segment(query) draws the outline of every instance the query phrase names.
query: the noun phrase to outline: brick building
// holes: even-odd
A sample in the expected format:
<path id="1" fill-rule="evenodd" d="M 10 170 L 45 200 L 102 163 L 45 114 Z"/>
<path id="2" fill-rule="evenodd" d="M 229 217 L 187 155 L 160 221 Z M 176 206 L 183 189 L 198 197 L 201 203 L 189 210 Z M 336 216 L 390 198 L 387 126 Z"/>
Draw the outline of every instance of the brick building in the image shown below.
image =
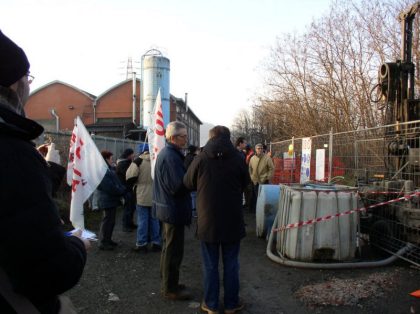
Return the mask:
<path id="1" fill-rule="evenodd" d="M 140 111 L 140 79 L 136 80 L 135 106 L 136 110 L 133 120 L 133 81 L 129 79 L 113 86 L 98 96 L 93 95 L 76 87 L 61 81 L 53 81 L 35 90 L 31 94 L 25 107 L 26 115 L 44 126 L 47 131 L 72 131 L 75 117 L 80 116 L 89 131 L 99 135 L 122 138 L 144 139 L 145 131 L 141 126 Z M 189 144 L 199 145 L 201 121 L 185 103 L 183 99 L 170 95 L 170 121 L 178 120 L 183 122 L 187 125 L 189 134 Z"/>

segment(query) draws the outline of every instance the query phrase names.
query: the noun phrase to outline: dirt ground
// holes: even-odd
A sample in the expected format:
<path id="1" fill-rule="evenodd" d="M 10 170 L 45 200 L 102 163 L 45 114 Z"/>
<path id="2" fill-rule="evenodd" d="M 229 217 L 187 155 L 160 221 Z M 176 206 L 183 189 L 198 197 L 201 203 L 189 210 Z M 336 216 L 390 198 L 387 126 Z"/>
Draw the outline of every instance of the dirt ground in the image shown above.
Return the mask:
<path id="1" fill-rule="evenodd" d="M 242 313 L 262 314 L 271 313 L 334 313 L 347 314 L 354 313 L 420 313 L 420 300 L 408 294 L 420 288 L 420 269 L 400 260 L 392 266 L 370 269 L 326 270 L 310 270 L 285 267 L 271 261 L 265 254 L 266 241 L 255 236 L 255 215 L 246 213 L 247 236 L 241 243 L 240 263 L 241 267 L 240 271 L 241 297 L 246 305 Z M 181 273 L 180 282 L 186 284 L 195 298 L 191 301 L 165 301 L 160 294 L 160 286 L 159 269 L 160 253 L 152 252 L 144 254 L 131 251 L 135 243 L 135 233 L 122 233 L 121 228 L 121 219 L 118 217 L 113 239 L 121 244 L 115 251 L 99 251 L 95 242 L 88 255 L 88 260 L 83 277 L 77 286 L 68 293 L 80 313 L 145 313 L 149 314 L 182 313 L 188 314 L 201 313 L 199 306 L 202 296 L 202 279 L 201 260 L 199 252 L 199 241 L 194 238 L 195 224 L 186 229 L 185 253 Z M 100 213 L 93 213 L 88 218 L 88 227 L 97 232 Z"/>

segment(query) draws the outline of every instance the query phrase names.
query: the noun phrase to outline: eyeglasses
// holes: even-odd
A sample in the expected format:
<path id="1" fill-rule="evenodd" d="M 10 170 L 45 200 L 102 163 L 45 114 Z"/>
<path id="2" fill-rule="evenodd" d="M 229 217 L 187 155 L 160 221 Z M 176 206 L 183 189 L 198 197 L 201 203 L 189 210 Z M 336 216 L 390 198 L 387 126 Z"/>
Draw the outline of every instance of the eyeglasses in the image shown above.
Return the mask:
<path id="1" fill-rule="evenodd" d="M 177 136 L 185 139 L 185 137 L 186 139 L 188 135 L 186 134 L 182 135 L 177 135 Z"/>
<path id="2" fill-rule="evenodd" d="M 27 76 L 28 84 L 30 84 L 34 81 L 35 77 L 32 75 L 28 73 Z"/>

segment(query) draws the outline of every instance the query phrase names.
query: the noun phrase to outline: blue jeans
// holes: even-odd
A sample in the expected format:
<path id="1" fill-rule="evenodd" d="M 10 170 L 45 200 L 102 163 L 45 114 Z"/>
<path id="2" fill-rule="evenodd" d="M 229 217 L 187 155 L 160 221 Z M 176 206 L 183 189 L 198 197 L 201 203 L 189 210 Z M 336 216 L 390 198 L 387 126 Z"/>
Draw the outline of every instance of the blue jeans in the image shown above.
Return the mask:
<path id="1" fill-rule="evenodd" d="M 219 262 L 219 253 L 221 247 L 223 266 L 224 301 L 224 309 L 232 309 L 238 306 L 239 300 L 239 259 L 240 241 L 233 243 L 209 243 L 201 241 L 201 250 L 204 267 L 204 303 L 211 309 L 217 311 L 219 307 L 219 272 L 218 268 Z"/>
<path id="2" fill-rule="evenodd" d="M 149 233 L 150 235 L 150 241 L 154 244 L 161 246 L 161 241 L 159 221 L 151 216 L 151 207 L 137 205 L 138 225 L 137 230 L 137 246 L 143 246 L 149 244 Z"/>

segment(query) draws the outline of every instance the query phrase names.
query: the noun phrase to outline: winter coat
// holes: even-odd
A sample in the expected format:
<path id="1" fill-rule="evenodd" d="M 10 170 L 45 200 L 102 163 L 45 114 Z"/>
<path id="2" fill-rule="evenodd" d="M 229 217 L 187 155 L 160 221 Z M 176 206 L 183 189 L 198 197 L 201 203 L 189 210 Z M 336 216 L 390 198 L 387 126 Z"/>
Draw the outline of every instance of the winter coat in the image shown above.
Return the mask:
<path id="1" fill-rule="evenodd" d="M 188 169 L 194 158 L 195 158 L 196 154 L 194 154 L 188 153 L 185 157 L 184 161 L 184 165 L 185 169 Z"/>
<path id="2" fill-rule="evenodd" d="M 254 184 L 267 184 L 272 177 L 274 173 L 274 166 L 272 161 L 270 157 L 264 154 L 260 156 L 255 155 L 251 157 L 249 164 L 249 172 L 251 179 Z"/>
<path id="3" fill-rule="evenodd" d="M 243 150 L 237 149 L 238 152 L 240 156 L 243 160 L 245 162 L 246 162 L 246 158 L 247 156 L 245 152 Z"/>
<path id="4" fill-rule="evenodd" d="M 140 166 L 133 162 L 131 164 L 127 170 L 126 174 L 126 178 L 138 177 L 135 185 L 136 195 L 136 199 L 137 205 L 148 207 L 152 207 L 152 197 L 153 181 L 151 175 L 151 170 L 150 155 L 148 151 L 139 156 L 142 160 Z"/>
<path id="5" fill-rule="evenodd" d="M 245 236 L 245 229 L 242 205 L 243 192 L 249 181 L 249 177 L 246 164 L 228 137 L 217 137 L 209 140 L 202 151 L 193 161 L 188 169 L 184 179 L 185 186 L 190 189 L 197 189 L 198 238 L 202 241 L 212 243 L 217 243 L 224 242 L 229 243 L 238 241 Z"/>
<path id="6" fill-rule="evenodd" d="M 43 313 L 57 313 L 60 305 L 57 297 L 77 284 L 82 274 L 86 260 L 86 251 L 81 240 L 72 236 L 65 236 L 57 209 L 51 195 L 52 185 L 48 172 L 48 166 L 45 160 L 35 148 L 31 141 L 38 137 L 43 132 L 43 128 L 35 122 L 7 109 L 3 102 L 7 101 L 3 94 L 4 88 L 0 87 L 0 145 L 1 149 L 0 160 L 0 231 L 0 266 L 7 274 L 15 291 L 26 297 Z M 15 313 L 0 295 L 0 313 Z M 18 100 L 13 98 L 9 101 Z"/>
<path id="7" fill-rule="evenodd" d="M 127 188 L 129 187 L 126 180 L 126 172 L 132 161 L 131 159 L 119 159 L 117 160 L 116 169 L 116 173 L 121 183 Z"/>
<path id="8" fill-rule="evenodd" d="M 50 179 L 52 183 L 52 195 L 55 197 L 62 183 L 64 177 L 66 173 L 66 168 L 61 165 L 54 162 L 49 161 L 47 162 L 48 166 L 48 172 Z"/>
<path id="9" fill-rule="evenodd" d="M 184 161 L 184 157 L 179 149 L 175 145 L 168 143 L 159 153 L 156 161 L 153 185 L 153 198 L 152 213 L 154 217 L 166 223 L 177 225 L 189 225 L 191 222 L 192 207 L 191 202 L 190 191 L 186 189 L 183 183 L 183 179 L 185 172 Z"/>
<path id="10" fill-rule="evenodd" d="M 126 192 L 126 188 L 122 184 L 114 171 L 110 169 L 108 169 L 104 177 L 94 193 L 94 201 L 97 205 L 99 209 L 107 209 L 116 207 L 121 204 L 121 198 Z"/>

